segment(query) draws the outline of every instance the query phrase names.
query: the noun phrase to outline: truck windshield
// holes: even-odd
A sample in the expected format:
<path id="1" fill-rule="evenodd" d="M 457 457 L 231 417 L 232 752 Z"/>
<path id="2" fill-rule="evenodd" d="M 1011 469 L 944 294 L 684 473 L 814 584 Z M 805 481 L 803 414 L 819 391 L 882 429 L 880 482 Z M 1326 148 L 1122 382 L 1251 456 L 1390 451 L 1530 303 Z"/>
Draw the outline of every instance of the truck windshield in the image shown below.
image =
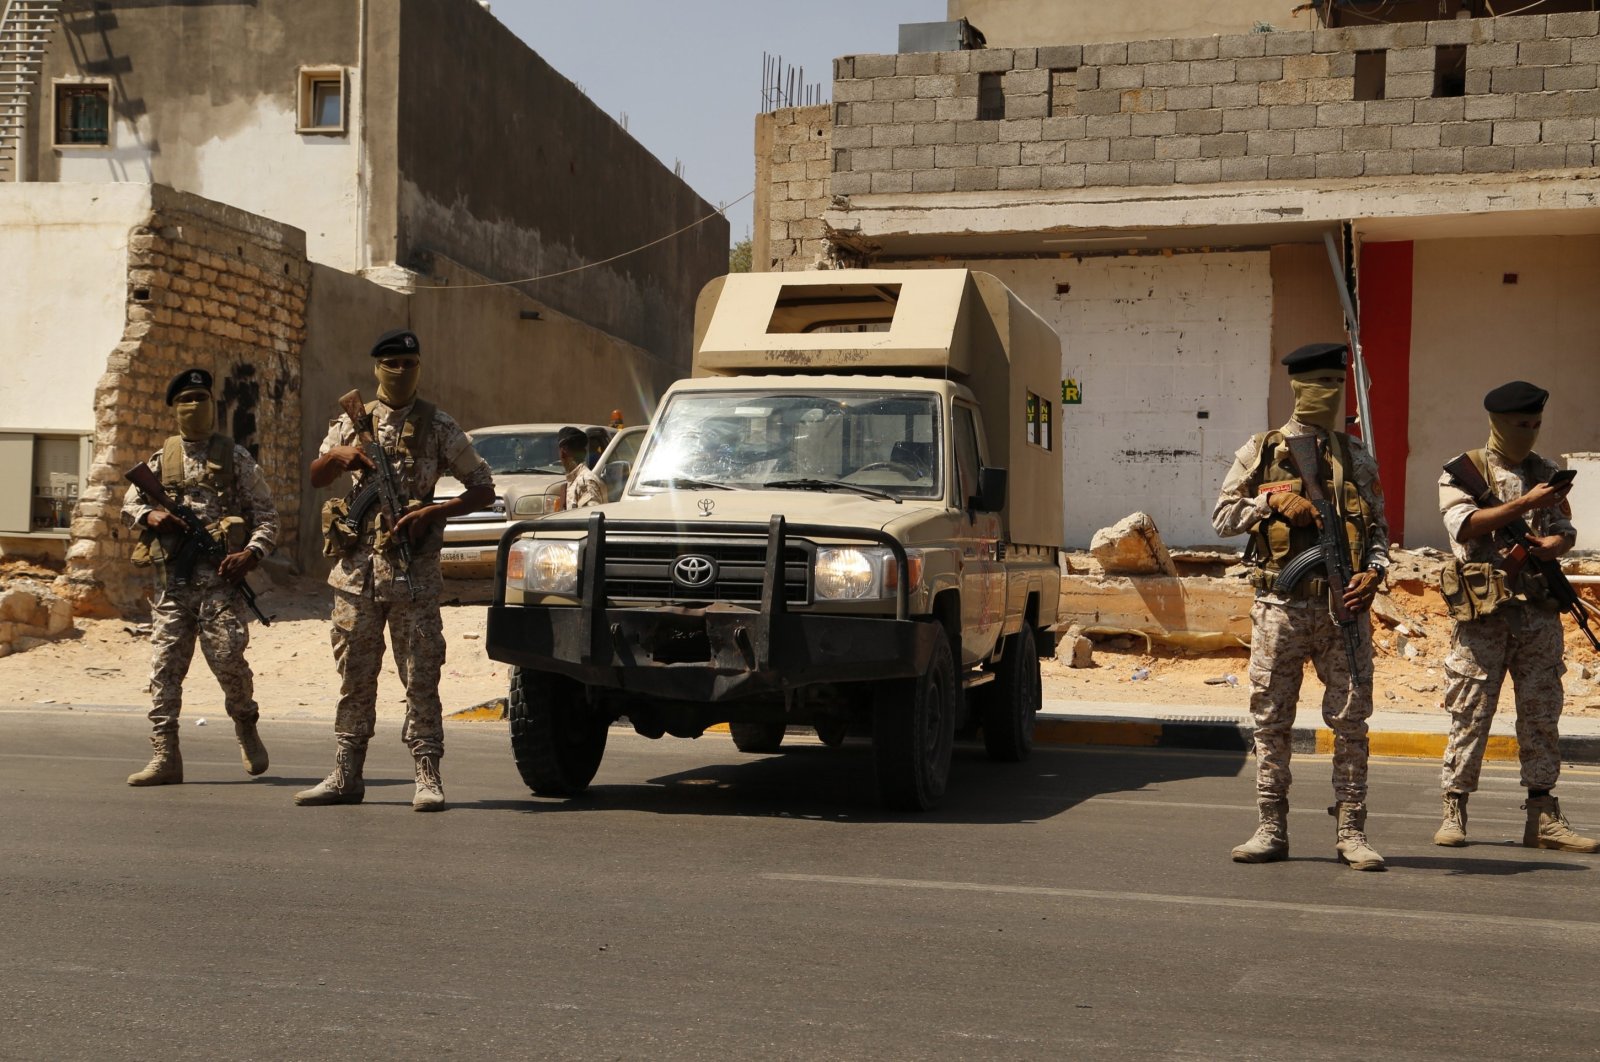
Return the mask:
<path id="1" fill-rule="evenodd" d="M 941 422 L 938 396 L 839 391 L 815 392 L 791 391 L 730 392 L 680 392 L 659 412 L 635 483 L 644 490 L 666 489 L 692 481 L 746 489 L 814 489 L 837 483 L 841 489 L 866 488 L 898 498 L 942 496 Z"/>

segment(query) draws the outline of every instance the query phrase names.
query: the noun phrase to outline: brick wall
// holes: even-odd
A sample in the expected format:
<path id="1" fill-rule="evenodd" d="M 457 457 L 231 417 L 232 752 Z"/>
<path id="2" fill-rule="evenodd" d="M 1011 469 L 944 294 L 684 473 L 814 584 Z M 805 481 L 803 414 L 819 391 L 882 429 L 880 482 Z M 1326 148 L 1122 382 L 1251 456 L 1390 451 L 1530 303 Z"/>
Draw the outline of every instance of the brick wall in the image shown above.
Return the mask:
<path id="1" fill-rule="evenodd" d="M 1593 166 L 1597 118 L 1600 114 L 1600 13 L 1585 12 L 1124 43 L 845 57 L 835 62 L 832 194 L 1054 189 L 1447 173 L 1507 172 Z M 1466 46 L 1465 95 L 1434 99 L 1436 48 Z M 1357 52 L 1385 52 L 1384 99 L 1356 100 Z M 1005 95 L 1004 119 L 979 119 L 980 85 L 985 74 L 998 76 Z"/>
<path id="2" fill-rule="evenodd" d="M 111 354 L 96 388 L 94 448 L 89 480 L 73 518 L 64 589 L 80 613 L 137 609 L 150 577 L 126 563 L 134 541 L 119 517 L 127 470 L 157 450 L 176 427 L 164 396 L 171 377 L 196 365 L 212 372 L 219 401 L 217 428 L 257 454 L 280 514 L 280 551 L 292 557 L 297 533 L 299 501 L 300 376 L 309 270 L 302 232 L 256 216 L 156 186 L 152 214 L 130 237 L 127 322 L 122 341 Z"/>

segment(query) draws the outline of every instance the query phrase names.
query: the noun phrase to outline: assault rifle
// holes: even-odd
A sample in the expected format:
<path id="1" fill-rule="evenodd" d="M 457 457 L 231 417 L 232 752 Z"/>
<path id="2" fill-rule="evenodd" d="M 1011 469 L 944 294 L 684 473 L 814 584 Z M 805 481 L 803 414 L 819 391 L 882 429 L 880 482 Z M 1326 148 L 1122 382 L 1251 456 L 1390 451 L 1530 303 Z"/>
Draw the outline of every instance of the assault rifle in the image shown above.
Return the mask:
<path id="1" fill-rule="evenodd" d="M 373 516 L 378 516 L 391 532 L 405 514 L 403 487 L 376 436 L 372 418 L 361 398 L 359 390 L 352 390 L 340 398 L 339 403 L 355 428 L 360 449 L 372 464 L 373 470 L 363 475 L 347 505 L 347 513 L 338 519 L 343 532 L 354 538 L 362 538 Z M 396 535 L 391 538 L 398 554 L 400 571 L 409 573 L 412 563 L 411 547 L 404 537 Z M 416 591 L 408 578 L 408 589 L 414 601 Z"/>
<path id="2" fill-rule="evenodd" d="M 1504 572 L 1509 580 L 1513 580 L 1530 564 L 1541 574 L 1548 588 L 1552 599 L 1572 617 L 1596 651 L 1600 651 L 1600 640 L 1590 627 L 1587 609 L 1562 571 L 1558 561 L 1541 559 L 1532 553 L 1532 528 L 1518 516 L 1493 534 L 1494 541 L 1500 546 L 1496 566 Z M 1443 470 L 1483 508 L 1492 508 L 1503 504 L 1467 453 L 1463 453 L 1446 464 Z"/>
<path id="3" fill-rule="evenodd" d="M 146 464 L 141 462 L 126 474 L 125 478 L 137 487 L 149 502 L 181 520 L 185 526 L 182 542 L 170 561 L 173 585 L 186 585 L 192 578 L 195 566 L 201 559 L 214 566 L 220 563 L 228 554 L 226 546 L 213 535 L 205 523 L 194 510 L 169 496 L 160 479 Z M 255 593 L 244 579 L 234 584 L 247 606 L 263 626 L 270 626 L 270 619 L 260 611 Z"/>
<path id="4" fill-rule="evenodd" d="M 1281 571 L 1274 585 L 1284 591 L 1292 591 L 1304 576 L 1316 568 L 1321 568 L 1328 585 L 1331 615 L 1341 630 L 1353 681 L 1359 672 L 1358 661 L 1360 644 L 1357 614 L 1345 604 L 1344 597 L 1353 575 L 1343 519 L 1332 502 L 1322 491 L 1316 436 L 1303 435 L 1287 438 L 1291 458 L 1301 477 L 1304 496 L 1317 508 L 1320 526 L 1317 546 L 1303 553 Z"/>

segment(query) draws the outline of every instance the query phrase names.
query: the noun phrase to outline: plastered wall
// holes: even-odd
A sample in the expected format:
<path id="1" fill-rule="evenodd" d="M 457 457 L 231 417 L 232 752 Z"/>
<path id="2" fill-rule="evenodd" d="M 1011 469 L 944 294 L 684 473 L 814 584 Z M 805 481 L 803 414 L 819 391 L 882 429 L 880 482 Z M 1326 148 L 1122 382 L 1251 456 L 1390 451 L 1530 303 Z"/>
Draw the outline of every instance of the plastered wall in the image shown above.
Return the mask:
<path id="1" fill-rule="evenodd" d="M 1235 450 L 1253 433 L 1267 428 L 1267 364 L 1272 349 L 1272 275 L 1267 251 L 1163 256 L 1090 257 L 1078 260 L 961 261 L 962 266 L 994 273 L 1059 332 L 1062 346 L 1062 377 L 1078 381 L 1082 404 L 1056 406 L 1064 450 L 1065 544 L 1085 548 L 1096 531 L 1137 510 L 1151 513 L 1169 545 L 1217 543 L 1209 517 Z"/>
<path id="2" fill-rule="evenodd" d="M 0 355 L 5 366 L 5 383 L 0 388 L 0 430 L 45 430 L 88 431 L 94 428 L 93 396 L 96 382 L 104 371 L 106 356 L 122 337 L 127 295 L 127 249 L 132 229 L 149 215 L 149 188 L 137 186 L 109 188 L 90 198 L 77 188 L 0 184 L 0 271 L 7 279 L 0 287 Z M 61 263 L 71 263 L 71 283 L 59 282 Z"/>
<path id="3" fill-rule="evenodd" d="M 1489 433 L 1481 396 L 1492 388 L 1513 379 L 1526 379 L 1552 392 L 1537 450 L 1559 462 L 1563 453 L 1600 450 L 1600 420 L 1595 414 L 1594 368 L 1600 361 L 1600 300 L 1594 296 L 1600 277 L 1600 236 L 1428 240 L 1415 242 L 1412 312 L 1410 453 L 1407 488 L 1407 545 L 1447 546 L 1438 513 L 1437 480 L 1441 465 L 1456 454 L 1485 444 Z M 1579 476 L 1574 495 L 1600 491 L 1600 483 Z M 1516 284 L 1506 284 L 1506 274 L 1516 274 Z"/>

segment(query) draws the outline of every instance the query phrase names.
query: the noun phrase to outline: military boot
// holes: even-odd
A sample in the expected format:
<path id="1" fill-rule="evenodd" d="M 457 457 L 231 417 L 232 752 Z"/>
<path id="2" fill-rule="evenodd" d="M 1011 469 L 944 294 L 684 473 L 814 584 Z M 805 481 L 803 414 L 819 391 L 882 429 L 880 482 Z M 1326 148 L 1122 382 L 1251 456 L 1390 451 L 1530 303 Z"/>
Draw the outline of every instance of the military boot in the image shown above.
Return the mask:
<path id="1" fill-rule="evenodd" d="M 416 788 L 412 804 L 412 810 L 422 812 L 443 810 L 445 802 L 440 771 L 440 755 L 436 753 L 421 753 L 415 755 L 415 770 Z"/>
<path id="2" fill-rule="evenodd" d="M 1445 791 L 1442 799 L 1443 807 L 1442 824 L 1433 837 L 1433 844 L 1450 847 L 1461 847 L 1466 845 L 1467 811 L 1468 794 Z"/>
<path id="3" fill-rule="evenodd" d="M 1340 802 L 1328 809 L 1329 813 L 1337 818 L 1337 839 L 1336 848 L 1339 860 L 1349 865 L 1352 869 L 1366 871 L 1381 871 L 1387 869 L 1383 857 L 1371 847 L 1364 832 L 1367 813 L 1366 804 L 1357 802 Z"/>
<path id="4" fill-rule="evenodd" d="M 1232 861 L 1244 863 L 1262 863 L 1286 860 L 1289 854 L 1288 827 L 1288 801 L 1286 797 L 1258 799 L 1259 822 L 1256 831 L 1250 839 L 1232 850 Z"/>
<path id="5" fill-rule="evenodd" d="M 341 742 L 337 748 L 334 768 L 325 780 L 313 787 L 295 794 L 294 801 L 299 806 L 322 806 L 342 804 L 360 804 L 364 797 L 364 784 L 362 774 L 366 752 L 365 745 L 357 746 Z"/>
<path id="6" fill-rule="evenodd" d="M 253 719 L 247 722 L 235 720 L 234 727 L 241 751 L 241 759 L 248 774 L 254 776 L 262 774 L 269 767 L 269 757 L 257 731 L 257 721 Z"/>
<path id="7" fill-rule="evenodd" d="M 1574 832 L 1560 810 L 1558 798 L 1552 796 L 1530 797 L 1522 807 L 1528 813 L 1522 842 L 1525 847 L 1587 853 L 1600 852 L 1600 841 Z"/>
<path id="8" fill-rule="evenodd" d="M 153 757 L 145 767 L 127 778 L 127 785 L 140 787 L 183 783 L 183 768 L 178 735 L 174 733 L 156 733 L 151 736 Z"/>

